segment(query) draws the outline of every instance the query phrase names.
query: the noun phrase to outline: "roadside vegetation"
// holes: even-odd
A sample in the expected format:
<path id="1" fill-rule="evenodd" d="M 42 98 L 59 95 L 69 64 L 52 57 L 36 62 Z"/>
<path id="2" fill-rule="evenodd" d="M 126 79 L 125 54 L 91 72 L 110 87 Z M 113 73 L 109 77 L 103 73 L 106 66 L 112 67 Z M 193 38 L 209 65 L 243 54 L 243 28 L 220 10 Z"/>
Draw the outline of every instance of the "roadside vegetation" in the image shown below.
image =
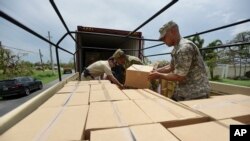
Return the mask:
<path id="1" fill-rule="evenodd" d="M 11 50 L 4 48 L 0 46 L 0 80 L 10 79 L 15 77 L 22 76 L 30 76 L 36 78 L 40 80 L 45 84 L 57 79 L 58 79 L 58 77 L 57 68 L 54 69 L 54 73 L 51 68 L 51 64 L 49 61 L 46 63 L 36 62 L 38 63 L 32 63 L 28 61 L 25 61 L 21 58 L 23 58 L 24 54 L 18 53 L 19 54 L 14 54 Z M 73 68 L 73 60 L 68 63 L 62 63 L 61 66 L 63 68 Z M 56 65 L 57 64 L 53 65 L 56 66 Z"/>

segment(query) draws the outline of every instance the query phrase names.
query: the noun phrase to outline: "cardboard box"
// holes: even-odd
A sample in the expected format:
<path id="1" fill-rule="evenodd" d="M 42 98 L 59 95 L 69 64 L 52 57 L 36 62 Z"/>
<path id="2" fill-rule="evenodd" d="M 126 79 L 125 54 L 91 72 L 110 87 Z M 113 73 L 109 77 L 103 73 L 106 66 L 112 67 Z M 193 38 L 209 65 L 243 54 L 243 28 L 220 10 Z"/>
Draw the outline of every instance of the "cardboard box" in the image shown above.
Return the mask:
<path id="1" fill-rule="evenodd" d="M 250 107 L 243 106 L 243 105 L 231 102 L 227 100 L 225 100 L 218 98 L 213 98 L 209 99 L 207 99 L 193 100 L 180 102 L 183 104 L 191 108 L 199 111 L 217 120 L 230 118 L 239 117 L 243 116 L 250 115 Z"/>
<path id="2" fill-rule="evenodd" d="M 43 139 L 47 141 L 65 141 L 80 140 L 84 138 L 83 131 L 84 133 L 84 126 L 85 126 L 88 109 L 88 105 L 83 105 L 81 106 L 77 106 L 65 107 L 58 117 L 57 118 L 52 125 L 51 124 L 47 130 L 46 128 L 46 130 L 41 137 L 41 139 Z"/>
<path id="3" fill-rule="evenodd" d="M 100 80 L 100 83 L 103 84 L 110 84 L 112 83 L 108 80 Z"/>
<path id="4" fill-rule="evenodd" d="M 223 120 L 218 120 L 218 122 L 222 124 L 227 126 L 229 129 L 230 125 L 242 125 L 244 124 L 236 120 L 232 119 L 225 119 Z"/>
<path id="5" fill-rule="evenodd" d="M 134 101 L 154 122 L 160 123 L 166 127 L 173 127 L 178 126 L 191 124 L 209 121 L 209 118 L 206 116 L 201 115 L 188 109 L 182 107 L 171 102 L 167 101 L 163 99 L 142 99 L 138 100 L 134 100 Z"/>
<path id="6" fill-rule="evenodd" d="M 60 110 L 60 108 L 50 108 L 46 109 L 42 108 L 40 108 L 38 109 L 26 117 L 11 128 L 5 132 L 0 136 L 0 140 L 3 141 L 29 141 L 34 140 L 38 137 L 42 130 L 43 129 L 48 125 L 51 121 Z"/>
<path id="7" fill-rule="evenodd" d="M 38 108 L 48 108 L 57 107 L 61 107 L 65 105 L 70 97 L 70 94 L 69 93 L 65 94 L 67 93 L 63 94 L 56 94 L 50 98 Z"/>
<path id="8" fill-rule="evenodd" d="M 133 100 L 138 99 L 149 99 L 160 98 L 156 96 L 155 96 L 148 92 L 143 90 L 144 89 L 125 89 L 127 90 L 122 90 L 125 95 L 129 97 L 129 99 Z"/>
<path id="9" fill-rule="evenodd" d="M 123 128 L 105 129 L 107 130 L 92 131 L 91 134 L 91 141 L 128 141 L 132 140 L 145 141 L 180 141 L 175 137 L 167 130 L 161 125 L 156 123 L 157 124 L 151 124 L 134 126 Z"/>
<path id="10" fill-rule="evenodd" d="M 229 128 L 228 130 L 227 126 L 224 126 L 215 122 L 204 122 L 206 123 L 202 123 L 196 124 L 183 126 L 171 128 L 167 129 L 171 132 L 181 141 L 229 141 Z"/>
<path id="11" fill-rule="evenodd" d="M 109 101 L 124 100 L 128 100 L 128 97 L 120 90 L 98 90 L 94 91 L 91 91 L 90 94 L 90 103 L 94 102 Z"/>
<path id="12" fill-rule="evenodd" d="M 84 105 L 88 105 L 89 103 L 89 93 L 85 92 L 86 93 L 76 93 L 72 94 L 70 98 L 68 100 L 66 104 L 68 106 L 75 106 Z"/>
<path id="13" fill-rule="evenodd" d="M 136 65 L 135 64 L 131 66 L 126 70 L 126 74 L 125 85 L 128 86 L 135 88 L 148 88 L 150 87 L 150 83 L 148 79 L 149 72 L 153 70 L 153 66 Z"/>
<path id="14" fill-rule="evenodd" d="M 104 85 L 103 83 L 103 89 L 110 90 L 120 90 L 117 85 L 113 84 L 109 84 L 105 83 Z"/>
<path id="15" fill-rule="evenodd" d="M 74 92 L 77 93 L 89 93 L 90 91 L 90 85 L 79 85 L 75 90 Z"/>
<path id="16" fill-rule="evenodd" d="M 90 107 L 86 125 L 85 133 L 86 137 L 85 139 L 89 139 L 90 131 L 102 129 L 115 128 L 120 127 L 124 127 L 132 125 L 144 124 L 148 123 L 152 123 L 151 119 L 146 115 L 145 114 L 136 104 L 131 101 L 127 100 L 123 100 L 125 101 L 107 102 L 95 102 L 90 104 Z"/>
<path id="17" fill-rule="evenodd" d="M 92 84 L 91 83 L 90 88 L 91 91 L 95 91 L 102 90 L 104 88 L 103 85 L 104 84 Z"/>
<path id="18" fill-rule="evenodd" d="M 215 96 L 211 96 L 213 97 L 211 98 L 223 100 L 234 103 L 242 105 L 248 107 L 250 107 L 250 96 L 239 94 L 233 94 L 229 95 Z"/>
<path id="19" fill-rule="evenodd" d="M 65 86 L 56 93 L 61 94 L 70 93 L 73 92 L 76 88 L 76 86 L 69 85 L 71 86 Z"/>

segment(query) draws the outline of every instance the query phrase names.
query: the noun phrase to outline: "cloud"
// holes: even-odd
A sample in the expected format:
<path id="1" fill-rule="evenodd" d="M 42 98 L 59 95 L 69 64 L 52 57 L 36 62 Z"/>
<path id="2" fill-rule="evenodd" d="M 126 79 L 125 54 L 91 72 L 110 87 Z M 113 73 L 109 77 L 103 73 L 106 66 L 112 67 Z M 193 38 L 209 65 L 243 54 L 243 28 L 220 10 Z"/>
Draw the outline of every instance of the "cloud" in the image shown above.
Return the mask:
<path id="1" fill-rule="evenodd" d="M 171 1 L 171 0 L 166 1 L 158 0 L 151 1 L 143 0 L 92 0 L 76 0 L 72 1 L 68 0 L 54 0 L 64 19 L 70 30 L 75 31 L 78 25 L 105 28 L 125 30 L 133 30 Z M 180 25 L 181 33 L 184 36 L 228 24 L 241 19 L 249 18 L 250 11 L 248 7 L 250 4 L 249 0 L 224 0 L 216 1 L 216 2 L 209 0 L 179 0 L 179 1 L 142 28 L 140 30 L 145 38 L 150 38 L 157 39 L 159 35 L 158 29 L 169 20 L 174 20 Z M 26 0 L 10 0 L 6 1 L 0 1 L 0 9 L 26 25 L 46 38 L 48 30 L 51 32 L 52 40 L 53 42 L 57 42 L 66 31 L 48 0 L 34 0 L 30 1 Z M 3 44 L 27 49 L 28 50 L 37 50 L 40 48 L 44 48 L 48 49 L 48 44 L 35 37 L 7 22 L 3 22 L 4 19 L 0 19 L 0 39 Z M 215 32 L 216 34 L 206 34 L 205 40 L 210 41 L 219 38 L 229 39 L 239 32 L 246 30 L 249 30 L 249 23 L 231 28 L 228 32 Z M 75 45 L 71 38 L 67 37 L 60 45 L 64 48 L 73 52 L 75 48 Z M 170 52 L 171 48 L 164 47 L 147 50 L 145 54 L 161 53 Z M 145 42 L 145 47 L 160 43 L 158 42 Z M 160 57 L 151 57 L 159 59 Z M 164 59 L 165 56 L 160 56 Z"/>

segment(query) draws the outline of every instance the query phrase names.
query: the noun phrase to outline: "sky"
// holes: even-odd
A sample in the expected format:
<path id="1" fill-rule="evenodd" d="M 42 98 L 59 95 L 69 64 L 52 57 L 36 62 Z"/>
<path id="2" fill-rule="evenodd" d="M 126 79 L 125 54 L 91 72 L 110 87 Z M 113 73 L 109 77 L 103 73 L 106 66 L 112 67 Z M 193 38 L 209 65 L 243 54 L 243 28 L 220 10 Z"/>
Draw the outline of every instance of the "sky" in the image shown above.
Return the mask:
<path id="1" fill-rule="evenodd" d="M 54 0 L 70 31 L 75 31 L 78 25 L 85 26 L 123 30 L 127 30 L 132 31 L 170 2 L 172 0 L 155 0 L 151 1 L 147 0 Z M 158 39 L 159 35 L 159 28 L 167 22 L 171 20 L 175 21 L 178 25 L 182 36 L 190 35 L 199 32 L 229 24 L 250 18 L 249 0 L 221 0 L 217 1 L 205 0 L 180 0 L 149 23 L 139 30 L 143 34 L 144 38 L 154 39 Z M 0 10 L 17 20 L 46 38 L 48 38 L 48 31 L 50 31 L 51 36 L 51 41 L 55 43 L 66 33 L 65 29 L 53 8 L 48 0 L 0 0 Z M 39 48 L 43 56 L 43 62 L 50 60 L 49 51 L 49 44 L 45 42 L 0 17 L 0 41 L 6 48 L 10 49 L 15 53 L 24 54 L 23 59 L 33 62 L 39 62 Z M 250 22 L 217 31 L 202 35 L 201 36 L 205 41 L 204 47 L 214 40 L 219 39 L 224 43 L 234 38 L 236 34 L 245 31 L 250 31 Z M 144 55 L 148 55 L 169 52 L 174 48 L 163 45 L 156 48 L 145 50 Z M 70 51 L 75 53 L 75 42 L 68 36 L 59 46 Z M 59 50 L 60 62 L 68 62 L 72 59 L 72 55 Z M 164 56 L 150 57 L 149 59 L 154 62 L 160 60 L 165 60 L 169 61 L 171 59 L 169 55 L 162 55 Z M 148 47 L 162 42 L 152 42 L 146 41 L 144 47 Z M 55 49 L 53 46 L 52 51 L 55 63 Z"/>

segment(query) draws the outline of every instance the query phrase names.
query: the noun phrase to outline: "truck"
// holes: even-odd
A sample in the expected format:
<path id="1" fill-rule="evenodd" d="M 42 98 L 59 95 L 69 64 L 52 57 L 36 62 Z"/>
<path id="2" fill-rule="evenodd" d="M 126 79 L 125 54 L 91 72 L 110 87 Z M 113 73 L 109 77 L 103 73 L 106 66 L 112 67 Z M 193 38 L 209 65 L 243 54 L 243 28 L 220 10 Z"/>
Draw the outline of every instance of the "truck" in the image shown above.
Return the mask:
<path id="1" fill-rule="evenodd" d="M 92 27 L 82 26 L 77 26 L 76 43 L 76 48 L 77 52 L 76 55 L 76 71 L 81 73 L 83 71 L 84 67 L 86 67 L 96 61 L 101 60 L 106 60 L 110 57 L 112 56 L 116 49 L 120 49 L 124 50 L 126 54 L 135 56 L 141 59 L 143 55 L 142 50 L 144 44 L 143 40 L 139 40 L 143 37 L 141 32 L 136 32 L 131 35 L 128 38 L 128 35 L 132 32 L 130 31 L 123 30 L 109 29 Z"/>

